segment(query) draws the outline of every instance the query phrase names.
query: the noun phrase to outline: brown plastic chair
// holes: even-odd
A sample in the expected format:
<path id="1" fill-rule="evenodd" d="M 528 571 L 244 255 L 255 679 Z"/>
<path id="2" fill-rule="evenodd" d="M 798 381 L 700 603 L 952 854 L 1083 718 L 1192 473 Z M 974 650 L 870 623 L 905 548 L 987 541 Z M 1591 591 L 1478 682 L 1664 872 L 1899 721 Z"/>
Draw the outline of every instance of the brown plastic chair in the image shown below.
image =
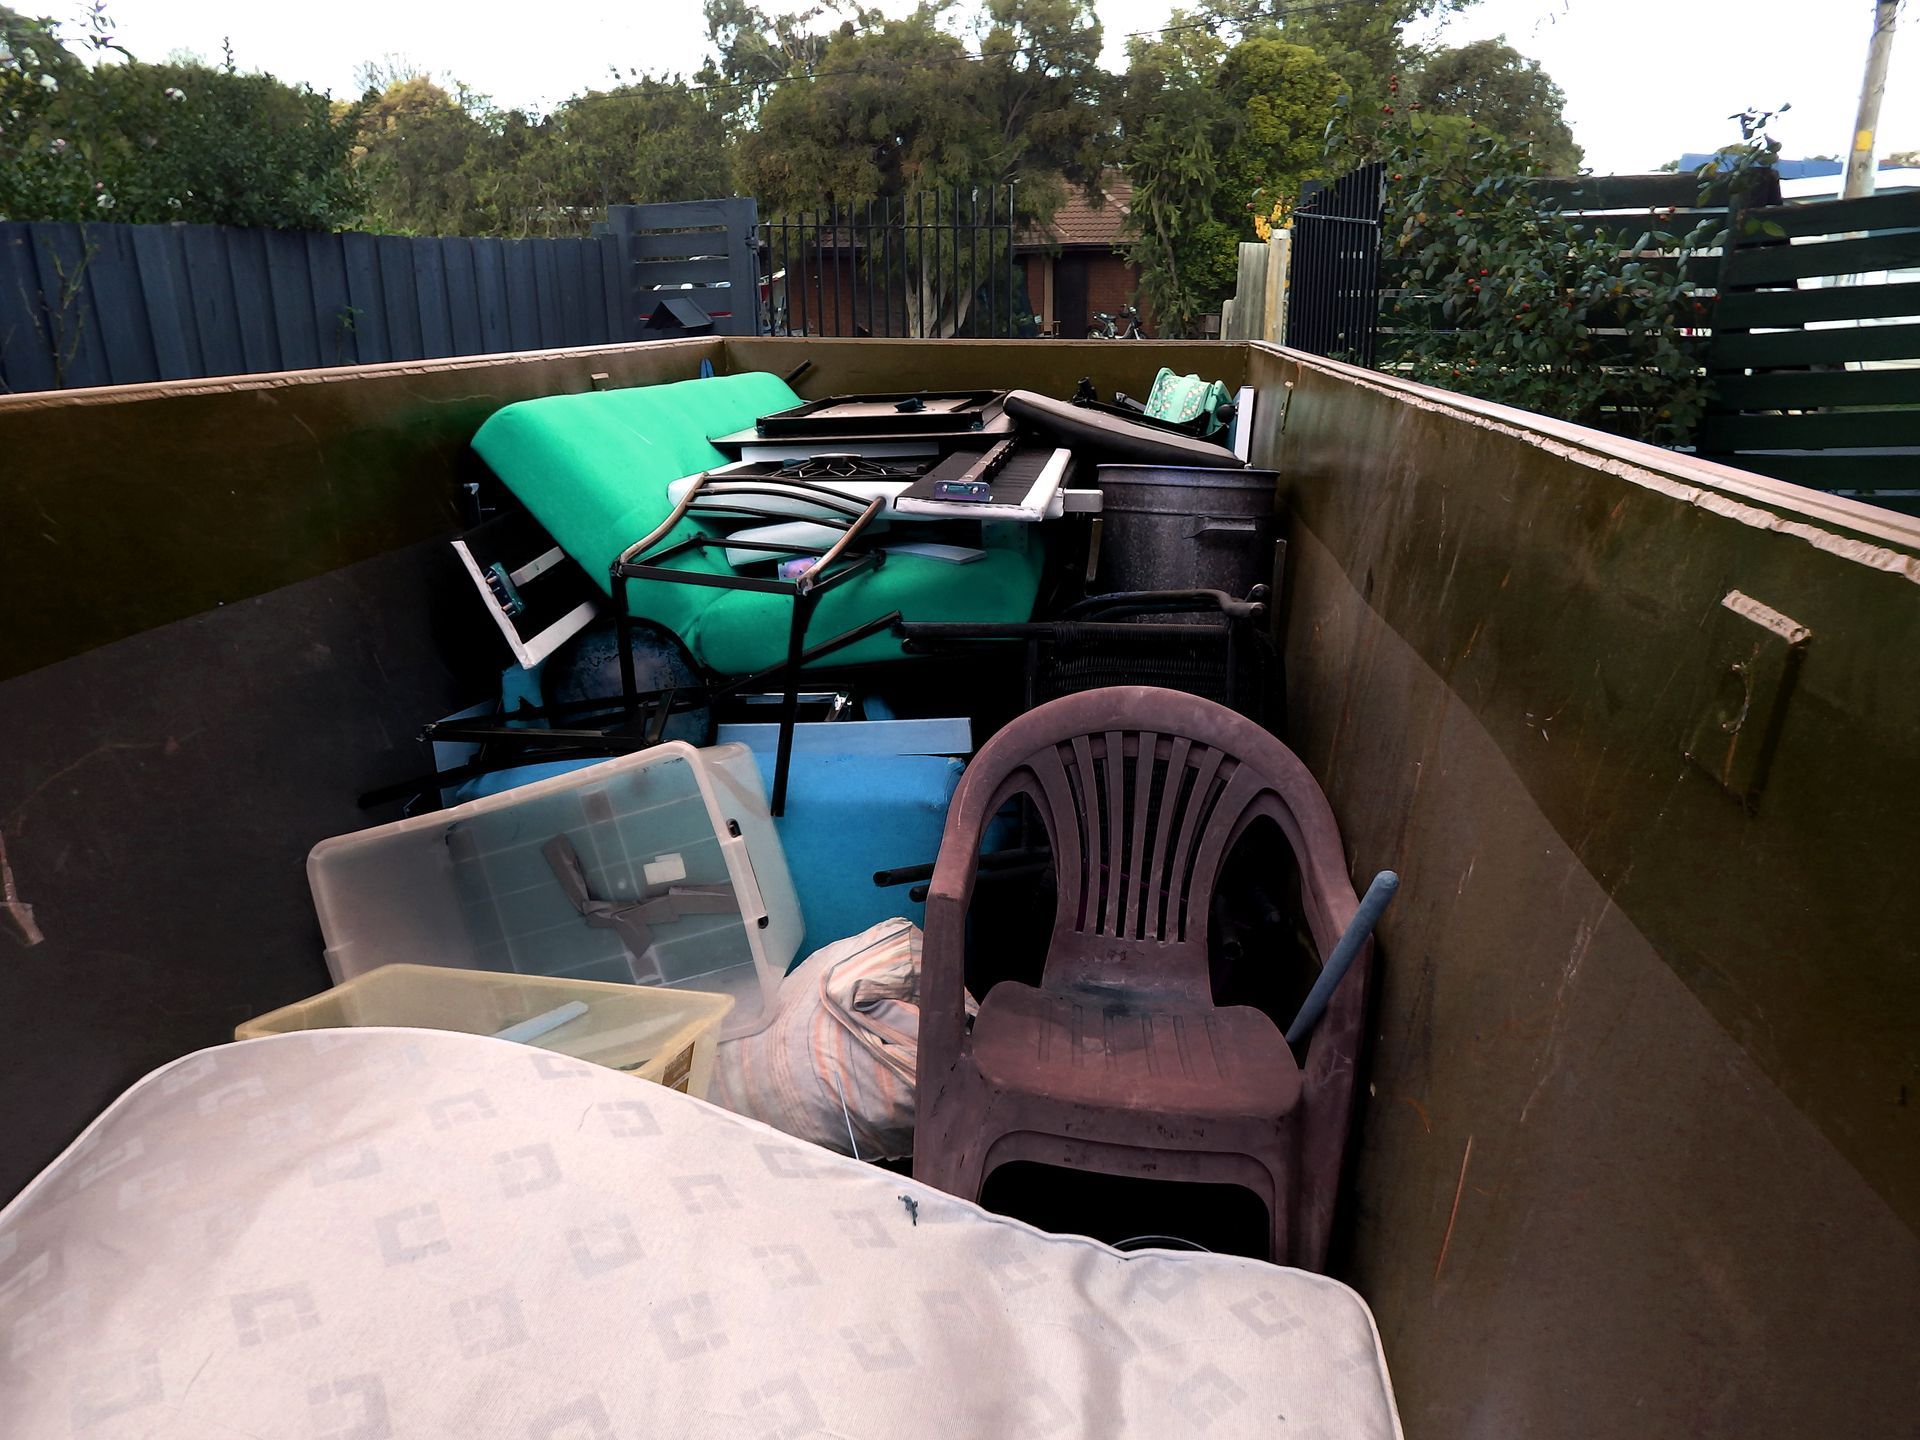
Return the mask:
<path id="1" fill-rule="evenodd" d="M 1243 1185 L 1268 1206 L 1271 1260 L 1316 1269 L 1323 1267 L 1349 1122 L 1373 946 L 1362 947 L 1309 1041 L 1303 1068 L 1271 1018 L 1255 1008 L 1214 1006 L 1206 940 L 1210 900 L 1225 857 L 1249 825 L 1264 815 L 1277 822 L 1298 860 L 1304 916 L 1323 965 L 1357 907 L 1332 809 L 1298 757 L 1250 720 L 1201 697 L 1150 687 L 1115 687 L 1059 698 L 1016 719 L 984 746 L 968 767 L 951 807 L 926 907 L 914 1177 L 971 1200 L 997 1165 L 1020 1160 L 1119 1175 Z M 1050 837 L 1058 896 L 1055 923 L 1040 987 L 1003 980 L 986 995 L 970 1033 L 962 1011 L 965 928 L 984 830 L 1016 796 L 1028 796 Z"/>

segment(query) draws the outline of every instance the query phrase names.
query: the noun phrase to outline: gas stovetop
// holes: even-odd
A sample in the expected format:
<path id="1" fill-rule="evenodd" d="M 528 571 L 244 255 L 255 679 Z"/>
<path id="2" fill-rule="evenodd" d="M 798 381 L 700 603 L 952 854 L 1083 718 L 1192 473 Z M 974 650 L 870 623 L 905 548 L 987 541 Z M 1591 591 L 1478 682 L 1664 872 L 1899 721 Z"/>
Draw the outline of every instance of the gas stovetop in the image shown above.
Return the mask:
<path id="1" fill-rule="evenodd" d="M 800 480 L 913 480 L 926 473 L 932 461 L 893 461 L 850 454 L 823 454 L 781 463 L 763 462 L 729 472 L 732 477 L 750 473 L 758 477 Z"/>

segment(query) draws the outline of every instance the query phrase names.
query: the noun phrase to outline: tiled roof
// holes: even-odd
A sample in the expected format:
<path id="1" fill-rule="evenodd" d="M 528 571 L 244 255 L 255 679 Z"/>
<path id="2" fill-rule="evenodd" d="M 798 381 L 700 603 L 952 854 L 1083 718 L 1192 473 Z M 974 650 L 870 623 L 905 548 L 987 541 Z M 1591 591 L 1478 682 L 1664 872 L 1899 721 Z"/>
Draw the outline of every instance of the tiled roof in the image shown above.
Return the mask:
<path id="1" fill-rule="evenodd" d="M 1097 204 L 1079 187 L 1070 188 L 1068 198 L 1045 226 L 1029 229 L 1021 238 L 1021 247 L 1054 246 L 1094 246 L 1109 248 L 1120 242 L 1132 194 L 1131 182 L 1117 176 L 1110 176 L 1103 182 L 1104 204 Z"/>

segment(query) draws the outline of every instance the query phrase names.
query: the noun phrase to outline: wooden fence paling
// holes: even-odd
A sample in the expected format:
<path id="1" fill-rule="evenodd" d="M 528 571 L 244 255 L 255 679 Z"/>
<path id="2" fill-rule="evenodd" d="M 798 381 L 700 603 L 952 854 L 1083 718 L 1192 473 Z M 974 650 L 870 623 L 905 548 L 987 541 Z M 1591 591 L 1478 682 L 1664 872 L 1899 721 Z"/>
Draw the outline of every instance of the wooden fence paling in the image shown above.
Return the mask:
<path id="1" fill-rule="evenodd" d="M 1896 193 L 1860 199 L 1762 206 L 1746 213 L 1754 225 L 1736 227 L 1724 259 L 1705 362 L 1713 387 L 1708 415 L 1699 431 L 1699 453 L 1791 481 L 1855 494 L 1910 511 L 1920 511 L 1920 284 L 1909 280 L 1860 283 L 1853 278 L 1865 272 L 1920 269 L 1920 193 Z"/>
<path id="2" fill-rule="evenodd" d="M 204 225 L 133 225 L 0 222 L 0 392 L 140 382 L 640 340 L 644 287 L 698 284 L 688 297 L 715 312 L 720 333 L 752 334 L 758 326 L 756 206 L 749 198 L 650 206 L 621 206 L 592 237 L 535 238 L 378 236 L 358 233 L 289 232 Z"/>
<path id="3" fill-rule="evenodd" d="M 1222 309 L 1222 338 L 1229 340 L 1248 340 L 1265 338 L 1263 332 L 1268 311 L 1269 253 L 1267 245 L 1255 242 L 1242 242 L 1238 245 L 1236 286 L 1231 310 Z"/>
<path id="4" fill-rule="evenodd" d="M 1771 176 L 1745 197 L 1745 210 L 1728 216 L 1725 194 L 1699 199 L 1697 179 L 1687 174 L 1543 180 L 1538 187 L 1569 215 L 1630 245 L 1647 229 L 1682 235 L 1717 215 L 1730 234 L 1724 250 L 1689 256 L 1683 273 L 1713 299 L 1700 350 L 1712 384 L 1708 414 L 1697 434 L 1698 453 L 1795 482 L 1854 494 L 1919 514 L 1920 510 L 1920 281 L 1890 278 L 1861 284 L 1855 276 L 1920 269 L 1920 192 L 1901 192 L 1853 200 L 1784 203 Z M 1390 291 L 1382 328 L 1386 333 L 1432 312 L 1427 297 Z M 1626 355 L 1619 335 L 1595 334 L 1588 363 L 1614 363 Z M 1672 274 L 1672 253 L 1649 262 Z"/>
<path id="5" fill-rule="evenodd" d="M 1287 286 L 1292 237 L 1289 229 L 1274 229 L 1269 238 L 1266 290 L 1266 313 L 1260 338 L 1270 341 L 1280 341 L 1285 333 Z"/>
<path id="6" fill-rule="evenodd" d="M 752 198 L 734 197 L 725 199 L 609 207 L 605 230 L 620 242 L 630 278 L 621 318 L 634 338 L 658 294 L 683 295 L 681 287 L 689 282 L 699 287 L 683 294 L 714 316 L 714 333 L 740 335 L 759 333 L 757 204 Z"/>

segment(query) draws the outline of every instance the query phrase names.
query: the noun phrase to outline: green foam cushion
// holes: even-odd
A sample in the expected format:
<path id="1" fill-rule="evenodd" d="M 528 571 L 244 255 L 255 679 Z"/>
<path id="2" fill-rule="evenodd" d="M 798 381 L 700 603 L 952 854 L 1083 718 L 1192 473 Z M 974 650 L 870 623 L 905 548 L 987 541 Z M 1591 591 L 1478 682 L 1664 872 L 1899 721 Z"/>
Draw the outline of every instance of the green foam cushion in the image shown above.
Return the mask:
<path id="1" fill-rule="evenodd" d="M 673 481 L 728 462 L 708 438 L 748 428 L 761 416 L 802 403 L 789 386 L 771 373 L 750 373 L 516 402 L 491 415 L 475 435 L 473 448 L 569 554 L 607 591 L 610 565 L 627 547 L 652 531 L 672 510 L 666 487 Z M 896 608 L 914 621 L 1018 621 L 1030 618 L 1043 555 L 1032 525 L 984 526 L 986 558 L 963 567 L 916 556 L 891 556 L 877 569 L 857 577 L 823 596 L 807 633 L 812 644 Z M 629 588 L 633 613 L 679 634 L 696 660 L 722 675 L 746 674 L 784 661 L 791 601 L 784 596 L 664 582 L 632 581 Z M 834 663 L 862 663 L 899 657 L 898 642 L 883 632 L 832 656 Z M 729 570 L 719 546 L 675 557 L 674 567 L 725 574 Z M 662 543 L 718 530 L 688 519 Z"/>
<path id="2" fill-rule="evenodd" d="M 807 644 L 817 643 L 895 609 L 911 622 L 1022 622 L 1031 618 L 1044 555 L 1032 524 L 985 526 L 984 557 L 963 566 L 910 554 L 888 554 L 881 565 L 823 594 L 807 630 Z M 785 661 L 792 602 L 782 596 L 699 587 L 708 598 L 685 639 L 696 658 L 723 675 L 748 674 Z M 858 664 L 900 658 L 899 640 L 883 630 L 823 659 L 821 663 Z M 633 602 L 637 612 L 643 608 L 642 590 L 697 588 L 636 582 Z"/>

